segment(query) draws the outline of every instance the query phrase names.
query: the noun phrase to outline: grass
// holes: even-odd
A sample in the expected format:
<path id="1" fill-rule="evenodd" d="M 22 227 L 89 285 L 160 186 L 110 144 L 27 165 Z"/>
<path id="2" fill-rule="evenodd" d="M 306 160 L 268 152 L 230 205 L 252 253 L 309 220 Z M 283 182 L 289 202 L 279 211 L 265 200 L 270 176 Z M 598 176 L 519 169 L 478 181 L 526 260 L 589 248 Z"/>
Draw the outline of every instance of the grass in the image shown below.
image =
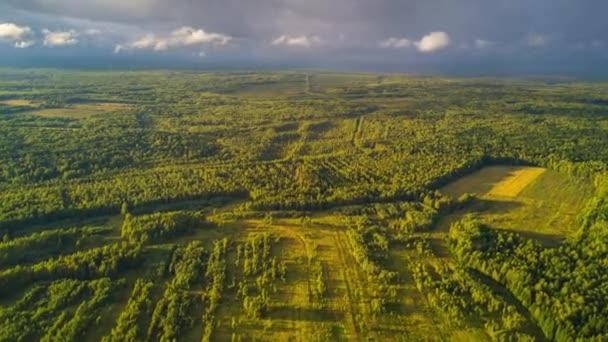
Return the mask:
<path id="1" fill-rule="evenodd" d="M 490 197 L 515 197 L 529 185 L 538 177 L 544 173 L 545 169 L 532 167 L 504 166 L 494 166 L 484 168 L 447 185 L 440 191 L 447 195 L 456 198 L 466 193 Z"/>
<path id="2" fill-rule="evenodd" d="M 483 223 L 495 228 L 516 231 L 530 237 L 534 237 L 550 246 L 555 244 L 578 229 L 577 214 L 584 206 L 593 193 L 593 187 L 591 183 L 575 179 L 567 175 L 546 169 L 529 167 L 496 166 L 485 168 L 452 183 L 440 190 L 446 194 L 455 198 L 465 193 L 476 194 L 480 199 L 472 208 L 474 216 Z"/>
<path id="3" fill-rule="evenodd" d="M 16 107 L 23 107 L 21 106 L 29 107 L 33 107 L 37 105 L 33 102 L 29 100 L 14 99 L 12 100 L 6 100 L 0 101 L 0 104 L 3 104 Z"/>
<path id="4" fill-rule="evenodd" d="M 33 115 L 43 117 L 57 117 L 76 118 L 76 119 L 89 117 L 95 115 L 124 110 L 131 108 L 131 105 L 119 103 L 87 103 L 85 104 L 72 104 L 64 108 L 59 108 L 43 109 L 30 112 Z"/>
<path id="5" fill-rule="evenodd" d="M 488 194 L 491 197 L 516 197 L 529 185 L 547 170 L 543 168 L 519 168 L 512 171 L 509 176 L 502 180 L 492 188 Z"/>
<path id="6" fill-rule="evenodd" d="M 243 340 L 306 341 L 316 334 L 329 331 L 333 340 L 393 340 L 438 341 L 442 340 L 479 341 L 488 340 L 479 322 L 474 321 L 464 326 L 455 326 L 436 309 L 431 308 L 424 292 L 417 289 L 412 276 L 411 260 L 436 266 L 452 264 L 451 258 L 438 255 L 419 255 L 416 251 L 402 246 L 391 249 L 388 270 L 398 273 L 399 282 L 395 283 L 398 302 L 391 305 L 391 309 L 374 317 L 369 311 L 378 283 L 361 268 L 355 259 L 352 246 L 340 218 L 331 212 L 316 213 L 308 223 L 303 223 L 298 219 L 274 219 L 272 223 L 254 219 L 236 220 L 198 229 L 191 235 L 147 247 L 143 267 L 123 273 L 127 285 L 113 296 L 111 303 L 99 311 L 100 322 L 88 332 L 86 339 L 97 340 L 111 331 L 120 312 L 124 308 L 136 279 L 150 277 L 162 262 L 168 258 L 173 244 L 183 245 L 194 240 L 202 241 L 209 251 L 214 241 L 228 236 L 233 247 L 229 249 L 226 257 L 227 273 L 221 302 L 216 314 L 216 323 L 211 340 L 231 340 L 234 336 Z M 236 251 L 235 244 L 244 242 L 249 235 L 269 232 L 279 239 L 272 249 L 272 255 L 287 265 L 287 282 L 276 281 L 276 291 L 270 291 L 270 304 L 268 312 L 258 319 L 251 319 L 243 312 L 242 301 L 236 294 L 236 288 L 230 286 L 233 280 L 237 283 L 245 279 L 241 267 L 235 265 Z M 202 333 L 201 319 L 205 308 L 197 304 L 192 310 L 193 326 L 183 334 L 184 340 L 200 340 Z M 311 261 L 320 263 L 327 289 L 324 299 L 320 301 L 313 293 L 315 278 L 311 270 Z M 155 279 L 157 286 L 152 301 L 153 306 L 169 279 Z M 120 226 L 120 216 L 104 218 L 107 224 Z M 149 319 L 145 319 L 140 328 L 146 332 Z"/>
<path id="7" fill-rule="evenodd" d="M 324 329 L 332 331 L 335 340 L 393 340 L 399 337 L 414 340 L 439 340 L 437 333 L 438 320 L 433 315 L 408 274 L 408 264 L 396 254 L 394 267 L 403 277 L 403 282 L 398 286 L 399 304 L 395 310 L 384 313 L 375 319 L 370 316 L 369 308 L 375 285 L 356 262 L 345 230 L 331 214 L 324 214 L 314 218 L 310 224 L 303 224 L 297 219 L 275 219 L 271 225 L 260 220 L 252 219 L 227 222 L 214 228 L 207 228 L 196 231 L 194 235 L 178 238 L 170 243 L 184 244 L 192 240 L 202 240 L 210 249 L 214 240 L 229 237 L 233 243 L 244 242 L 249 235 L 268 232 L 281 239 L 272 250 L 273 256 L 287 263 L 287 278 L 285 284 L 280 280 L 276 282 L 277 291 L 270 294 L 270 306 L 268 312 L 259 319 L 248 318 L 242 310 L 242 300 L 236 298 L 236 290 L 228 287 L 234 278 L 237 283 L 244 278 L 240 269 L 234 265 L 236 250 L 228 251 L 226 285 L 220 307 L 216 313 L 217 325 L 212 336 L 214 340 L 230 340 L 233 335 L 244 340 L 283 341 L 302 341 Z M 320 301 L 311 293 L 314 282 L 309 263 L 312 258 L 322 265 L 328 290 L 324 300 Z M 199 318 L 203 314 L 197 309 L 193 312 L 194 326 L 184 335 L 191 339 L 200 339 L 201 330 Z M 153 251 L 159 248 L 169 248 L 169 243 L 151 247 Z M 442 331 L 448 333 L 448 326 L 440 322 Z M 138 271 L 127 279 L 142 276 Z M 114 304 L 115 308 L 121 308 L 124 304 Z"/>

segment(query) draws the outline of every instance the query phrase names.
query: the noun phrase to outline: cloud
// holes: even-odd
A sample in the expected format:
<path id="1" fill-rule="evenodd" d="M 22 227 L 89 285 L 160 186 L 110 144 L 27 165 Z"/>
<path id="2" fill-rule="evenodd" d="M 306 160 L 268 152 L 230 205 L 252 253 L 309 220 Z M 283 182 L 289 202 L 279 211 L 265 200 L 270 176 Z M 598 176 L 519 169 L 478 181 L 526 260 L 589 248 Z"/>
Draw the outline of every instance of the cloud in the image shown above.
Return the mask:
<path id="1" fill-rule="evenodd" d="M 16 24 L 12 23 L 0 23 L 0 40 L 8 40 L 14 42 L 14 46 L 17 48 L 26 48 L 31 46 L 35 44 L 34 40 L 28 38 L 32 36 L 33 32 L 30 27 L 26 26 L 20 26 Z"/>
<path id="2" fill-rule="evenodd" d="M 88 29 L 84 31 L 85 34 L 93 36 L 102 34 L 102 31 L 99 29 Z"/>
<path id="3" fill-rule="evenodd" d="M 447 33 L 443 32 L 431 32 L 425 36 L 419 41 L 414 43 L 419 51 L 425 53 L 437 51 L 447 47 L 451 42 L 449 37 Z"/>
<path id="4" fill-rule="evenodd" d="M 490 41 L 482 39 L 476 39 L 474 43 L 475 48 L 480 49 L 484 49 L 492 47 L 495 44 L 491 41 Z"/>
<path id="5" fill-rule="evenodd" d="M 561 67 L 569 68 L 574 64 L 570 58 L 568 47 L 584 42 L 586 48 L 576 55 L 591 61 L 604 59 L 608 52 L 608 21 L 604 18 L 608 10 L 608 0 L 573 1 L 569 0 L 501 0 L 497 1 L 475 0 L 448 1 L 442 0 L 232 0 L 0 0 L 0 23 L 4 20 L 31 27 L 36 31 L 20 41 L 4 37 L 0 60 L 18 60 L 25 54 L 10 46 L 26 47 L 29 41 L 36 40 L 41 46 L 44 37 L 37 28 L 64 31 L 63 27 L 74 29 L 79 35 L 78 50 L 69 51 L 86 57 L 95 49 L 105 49 L 108 56 L 114 51 L 122 54 L 127 50 L 176 50 L 172 56 L 153 56 L 168 64 L 179 55 L 192 57 L 201 50 L 207 51 L 212 58 L 224 59 L 228 63 L 233 59 L 258 65 L 285 62 L 280 65 L 332 67 L 375 70 L 434 70 L 454 68 L 456 64 L 486 65 L 487 70 L 501 69 L 514 64 L 533 71 L 554 64 L 557 71 Z M 218 51 L 201 43 L 188 43 L 198 40 L 198 25 L 205 28 L 203 38 L 213 31 L 227 37 L 235 37 L 229 48 Z M 442 45 L 424 36 L 431 31 L 442 31 L 448 34 L 450 43 L 440 51 Z M 37 50 L 31 59 L 46 62 L 47 56 L 58 52 Z M 291 55 L 290 51 L 305 52 L 306 48 L 314 52 L 309 55 Z M 174 35 L 172 31 L 185 25 L 194 26 Z M 98 29 L 103 31 L 96 35 L 88 34 L 87 29 Z M 604 44 L 589 44 L 596 39 L 605 40 Z M 540 33 L 542 38 L 529 38 L 531 33 Z M 320 43 L 313 39 L 312 34 L 322 37 Z M 217 45 L 225 44 L 225 40 L 219 39 Z M 431 52 L 440 52 L 430 59 Z M 101 61 L 105 56 L 96 54 Z"/>
<path id="6" fill-rule="evenodd" d="M 272 41 L 272 45 L 277 46 L 303 47 L 310 47 L 314 45 L 317 45 L 321 43 L 321 39 L 317 36 L 296 36 L 282 35 Z"/>
<path id="7" fill-rule="evenodd" d="M 0 39 L 8 39 L 16 41 L 24 40 L 28 36 L 33 32 L 28 26 L 19 26 L 13 23 L 2 23 L 0 26 Z"/>
<path id="8" fill-rule="evenodd" d="M 383 48 L 405 48 L 410 47 L 414 44 L 411 40 L 404 38 L 389 38 L 379 43 L 379 46 Z"/>
<path id="9" fill-rule="evenodd" d="M 65 31 L 52 31 L 45 29 L 41 31 L 45 37 L 43 43 L 46 46 L 54 47 L 59 46 L 69 46 L 74 45 L 78 43 L 78 39 L 77 38 L 79 34 L 75 30 Z"/>
<path id="10" fill-rule="evenodd" d="M 546 37 L 542 35 L 538 34 L 532 34 L 528 36 L 527 42 L 529 46 L 534 47 L 541 47 L 546 45 L 547 41 Z"/>
<path id="11" fill-rule="evenodd" d="M 422 37 L 419 41 L 413 41 L 406 38 L 397 38 L 393 37 L 379 42 L 379 46 L 382 48 L 407 48 L 415 46 L 420 52 L 427 53 L 436 51 L 447 47 L 451 42 L 447 33 L 443 32 L 432 32 Z M 477 41 L 481 42 L 483 41 L 479 40 Z"/>
<path id="12" fill-rule="evenodd" d="M 160 41 L 155 38 L 155 36 L 150 34 L 138 40 L 129 43 L 129 47 L 137 49 L 147 49 L 155 47 Z"/>
<path id="13" fill-rule="evenodd" d="M 595 39 L 593 41 L 592 39 L 591 46 L 594 48 L 600 48 L 604 46 L 605 45 L 603 41 Z"/>
<path id="14" fill-rule="evenodd" d="M 26 48 L 33 46 L 36 42 L 33 40 L 29 40 L 27 41 L 16 41 L 14 46 L 17 48 L 23 49 Z"/>
<path id="15" fill-rule="evenodd" d="M 194 27 L 184 26 L 170 33 L 170 35 L 162 37 L 157 37 L 153 34 L 149 34 L 141 38 L 126 45 L 119 44 L 115 48 L 115 54 L 126 48 L 139 49 L 152 49 L 156 51 L 162 51 L 174 48 L 206 44 L 216 46 L 223 46 L 228 44 L 234 39 L 231 36 L 218 33 L 206 32 L 205 30 L 193 28 Z"/>

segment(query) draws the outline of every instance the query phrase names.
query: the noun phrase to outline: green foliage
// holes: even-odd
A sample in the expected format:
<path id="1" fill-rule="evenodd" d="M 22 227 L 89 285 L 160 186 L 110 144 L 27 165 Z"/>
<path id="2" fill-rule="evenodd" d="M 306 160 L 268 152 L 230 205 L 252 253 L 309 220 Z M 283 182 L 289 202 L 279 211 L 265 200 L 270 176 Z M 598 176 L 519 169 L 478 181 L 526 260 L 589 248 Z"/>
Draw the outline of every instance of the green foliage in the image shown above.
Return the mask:
<path id="1" fill-rule="evenodd" d="M 108 278 L 101 278 L 97 280 L 87 281 L 68 279 L 54 281 L 48 284 L 34 286 L 19 300 L 15 304 L 0 309 L 0 339 L 7 341 L 52 340 L 73 340 L 82 338 L 86 330 L 90 328 L 97 313 L 108 301 L 112 292 L 117 290 L 123 284 L 119 281 L 113 281 Z M 67 309 L 80 302 L 75 311 L 71 312 Z"/>
<path id="2" fill-rule="evenodd" d="M 5 296 L 25 285 L 41 281 L 49 281 L 69 277 L 81 279 L 89 279 L 98 277 L 115 275 L 120 271 L 135 266 L 140 260 L 141 246 L 122 243 L 81 251 L 51 259 L 27 266 L 16 266 L 0 272 L 0 296 Z"/>
<path id="3" fill-rule="evenodd" d="M 193 323 L 190 311 L 196 300 L 189 291 L 194 284 L 201 281 L 205 270 L 205 263 L 206 253 L 200 241 L 194 241 L 184 247 L 178 248 L 174 253 L 172 262 L 169 267 L 170 270 L 175 276 L 167 286 L 162 297 L 157 303 L 153 312 L 147 335 L 147 339 L 162 341 L 172 341 L 178 339 L 184 330 L 190 327 Z"/>
<path id="4" fill-rule="evenodd" d="M 99 237 L 99 235 L 108 233 L 108 229 L 103 227 L 83 227 L 79 228 L 60 229 L 45 231 L 13 239 L 8 239 L 0 244 L 0 266 L 9 266 L 21 263 L 26 263 L 38 260 L 42 258 L 57 254 L 72 252 L 77 248 L 84 247 L 85 243 Z"/>
<path id="5" fill-rule="evenodd" d="M 546 336 L 557 341 L 566 341 L 574 339 L 601 339 L 606 337 L 606 322 L 598 318 L 608 316 L 606 299 L 608 295 L 606 287 L 598 284 L 605 284 L 608 280 L 604 262 L 608 257 L 606 228 L 608 223 L 601 212 L 606 209 L 596 203 L 601 203 L 606 194 L 600 193 L 586 213 L 585 222 L 575 240 L 566 243 L 557 248 L 545 249 L 532 241 L 512 233 L 496 232 L 480 226 L 470 219 L 453 225 L 450 229 L 451 244 L 454 251 L 465 264 L 477 269 L 503 284 L 530 310 L 532 317 L 536 320 Z"/>
<path id="6" fill-rule="evenodd" d="M 80 72 L 49 70 L 0 70 L 0 341 L 55 340 L 154 341 L 243 339 L 312 340 L 391 340 L 451 339 L 474 340 L 478 335 L 498 341 L 553 340 L 607 340 L 608 178 L 608 133 L 606 83 L 555 83 L 385 75 L 288 72 L 203 73 L 162 71 L 118 72 Z M 487 165 L 537 165 L 596 187 L 597 194 L 579 214 L 580 230 L 548 249 L 529 237 L 495 229 L 508 227 L 481 222 L 461 214 L 484 207 L 481 199 L 465 195 L 457 199 L 447 198 L 436 189 Z M 427 333 L 417 334 L 427 317 L 432 324 Z M 545 211 L 538 210 L 535 220 L 544 220 Z M 547 222 L 560 221 L 559 210 Z M 531 225 L 525 217 L 516 225 Z"/>
<path id="7" fill-rule="evenodd" d="M 161 241 L 191 232 L 203 224 L 203 218 L 194 214 L 186 212 L 173 212 L 171 213 L 158 213 L 140 216 L 134 216 L 130 214 L 126 214 L 121 230 L 121 237 L 126 240 L 132 243 L 139 243 L 144 244 L 151 241 Z"/>
<path id="8" fill-rule="evenodd" d="M 147 315 L 152 303 L 150 297 L 152 288 L 154 287 L 154 282 L 142 279 L 137 279 L 126 307 L 120 314 L 115 326 L 112 330 L 109 336 L 103 338 L 104 342 L 118 341 L 131 342 L 139 341 L 143 338 L 141 326 L 142 316 Z"/>

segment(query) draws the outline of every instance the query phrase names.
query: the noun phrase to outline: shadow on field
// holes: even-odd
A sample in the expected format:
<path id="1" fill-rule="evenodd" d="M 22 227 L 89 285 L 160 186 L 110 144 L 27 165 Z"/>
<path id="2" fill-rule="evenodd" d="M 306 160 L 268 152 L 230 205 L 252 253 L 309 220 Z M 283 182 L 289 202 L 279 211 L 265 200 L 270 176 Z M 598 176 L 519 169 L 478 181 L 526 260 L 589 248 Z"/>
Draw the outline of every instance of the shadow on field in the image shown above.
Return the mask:
<path id="1" fill-rule="evenodd" d="M 522 230 L 513 231 L 527 239 L 532 239 L 540 243 L 543 247 L 550 248 L 557 247 L 563 242 L 564 238 L 563 236 L 555 234 L 548 234 L 539 232 L 535 232 Z M 513 230 L 505 229 L 504 230 L 512 231 Z"/>
<path id="2" fill-rule="evenodd" d="M 470 208 L 470 212 L 473 212 L 481 214 L 508 214 L 525 206 L 525 204 L 520 202 L 482 199 L 476 199 Z M 496 229 L 515 232 L 525 238 L 536 240 L 546 247 L 554 247 L 558 245 L 564 240 L 562 235 L 546 233 L 534 231 L 537 227 L 530 226 L 526 228 L 526 222 L 522 220 L 520 229 L 515 230 L 503 227 L 491 225 Z"/>
<path id="3" fill-rule="evenodd" d="M 269 309 L 265 316 L 268 318 L 280 320 L 281 319 L 291 319 L 295 320 L 316 322 L 339 321 L 344 321 L 344 313 L 342 312 L 323 309 L 305 308 L 289 306 L 276 306 Z"/>
<path id="4" fill-rule="evenodd" d="M 525 206 L 521 203 L 515 201 L 501 200 L 477 199 L 471 204 L 470 211 L 482 213 L 486 212 L 490 212 L 498 214 L 504 214 Z"/>

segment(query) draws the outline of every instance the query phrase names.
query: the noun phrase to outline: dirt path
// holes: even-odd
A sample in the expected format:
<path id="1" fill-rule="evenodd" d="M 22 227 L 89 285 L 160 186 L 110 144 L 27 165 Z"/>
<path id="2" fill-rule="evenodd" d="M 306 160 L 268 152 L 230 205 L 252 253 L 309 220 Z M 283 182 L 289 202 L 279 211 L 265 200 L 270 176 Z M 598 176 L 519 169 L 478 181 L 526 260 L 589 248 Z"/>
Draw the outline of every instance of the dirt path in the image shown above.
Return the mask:
<path id="1" fill-rule="evenodd" d="M 352 283 L 355 278 L 352 271 L 358 267 L 350 252 L 344 240 L 343 232 L 336 230 L 334 234 L 335 244 L 338 254 L 340 263 L 342 266 L 342 278 L 344 282 L 348 298 L 349 314 L 349 324 L 355 336 L 356 340 L 361 341 L 363 340 L 360 334 L 361 332 L 357 323 L 357 309 L 354 303 L 358 302 L 356 296 L 353 292 Z"/>
<path id="2" fill-rule="evenodd" d="M 361 129 L 363 122 L 363 117 L 359 117 L 356 119 L 356 123 L 355 127 L 351 141 L 353 146 L 357 148 L 361 148 L 360 147 L 358 143 L 358 137 L 360 134 Z"/>

